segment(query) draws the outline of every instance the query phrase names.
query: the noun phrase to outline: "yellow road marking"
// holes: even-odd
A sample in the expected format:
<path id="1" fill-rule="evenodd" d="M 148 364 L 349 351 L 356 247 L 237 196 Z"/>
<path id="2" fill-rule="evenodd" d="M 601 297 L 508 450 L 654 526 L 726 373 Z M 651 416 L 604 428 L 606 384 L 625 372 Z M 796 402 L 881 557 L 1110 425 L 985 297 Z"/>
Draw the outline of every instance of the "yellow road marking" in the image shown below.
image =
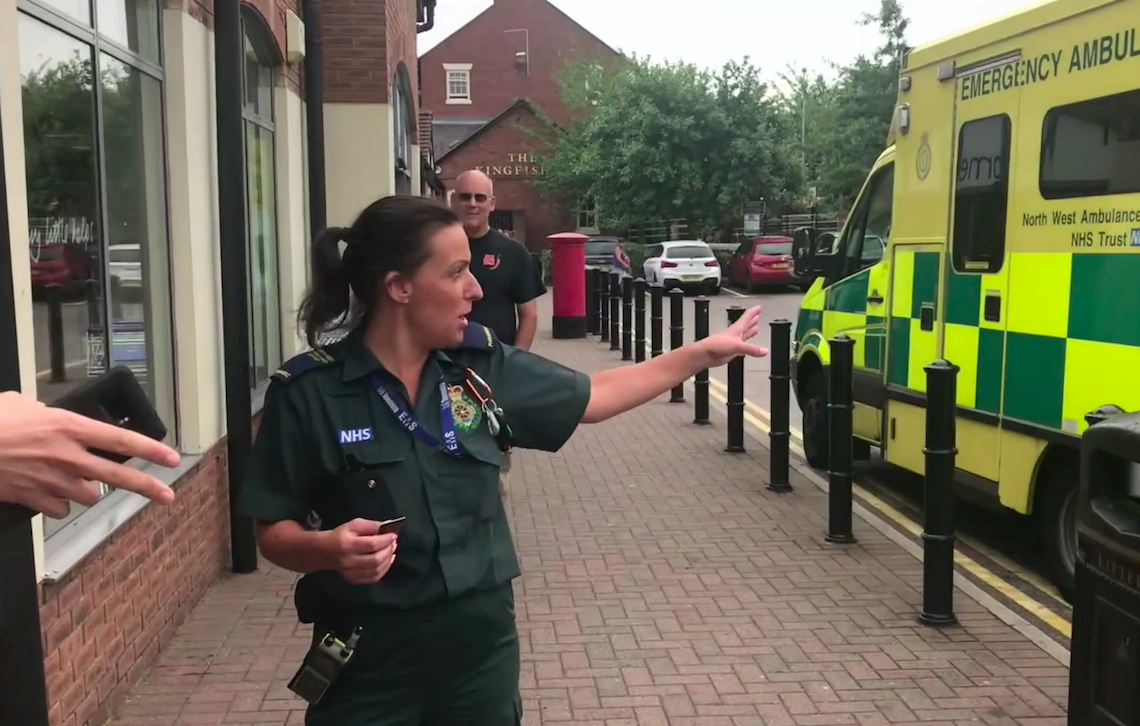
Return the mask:
<path id="1" fill-rule="evenodd" d="M 770 422 L 770 416 L 768 411 L 762 408 L 750 400 L 746 398 L 745 403 L 746 409 L 750 410 L 757 416 L 763 420 Z M 718 379 L 710 375 L 709 382 L 713 385 L 726 394 L 727 394 L 727 384 L 723 383 Z M 793 426 L 789 426 L 789 430 L 793 437 L 802 441 L 803 435 L 801 430 Z"/>
<path id="2" fill-rule="evenodd" d="M 1072 637 L 1072 624 L 1064 618 L 1043 605 L 964 553 L 955 550 L 955 563 L 974 576 L 1067 638 Z M 865 503 L 899 525 L 913 536 L 920 537 L 923 529 L 909 517 L 858 484 L 853 484 L 853 493 Z M 769 426 L 750 413 L 747 404 L 743 419 L 765 434 L 770 432 Z M 723 405 L 727 405 L 727 397 L 710 387 L 709 396 Z M 806 458 L 802 448 L 792 441 L 789 448 L 801 458 Z M 1037 588 L 1063 602 L 1059 597 L 1054 595 L 1048 585 L 1033 583 Z M 959 537 L 966 543 L 977 548 L 971 540 Z M 1018 574 L 1028 581 L 1028 577 Z"/>

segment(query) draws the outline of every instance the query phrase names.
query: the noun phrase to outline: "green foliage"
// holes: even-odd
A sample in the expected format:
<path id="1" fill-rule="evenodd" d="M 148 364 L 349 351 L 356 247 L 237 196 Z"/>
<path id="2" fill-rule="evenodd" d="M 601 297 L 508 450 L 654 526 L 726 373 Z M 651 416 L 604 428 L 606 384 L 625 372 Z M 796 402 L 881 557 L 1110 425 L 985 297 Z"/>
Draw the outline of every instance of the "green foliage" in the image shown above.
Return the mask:
<path id="1" fill-rule="evenodd" d="M 804 167 L 808 187 L 814 187 L 825 209 L 844 210 L 853 202 L 870 168 L 885 146 L 897 98 L 900 61 L 905 48 L 905 33 L 908 23 L 897 0 L 881 0 L 878 14 L 864 14 L 859 22 L 864 25 L 878 25 L 883 43 L 871 56 L 861 55 L 848 65 L 837 68 L 838 76 L 831 84 L 820 75 L 813 76 L 805 70 L 783 74 L 782 79 L 791 88 L 785 109 L 799 119 L 800 131 L 797 135 L 796 153 Z"/>
<path id="2" fill-rule="evenodd" d="M 541 183 L 546 194 L 571 205 L 584 198 L 596 199 L 600 227 L 625 228 L 641 220 L 687 218 L 692 230 L 705 230 L 734 221 L 744 200 L 759 197 L 784 199 L 800 186 L 799 170 L 785 143 L 792 130 L 791 121 L 749 60 L 729 63 L 713 74 L 686 63 L 655 63 L 635 57 L 611 70 L 583 62 L 569 66 L 560 76 L 563 100 L 580 118 L 558 135 L 552 151 L 542 157 L 548 173 Z"/>
<path id="3" fill-rule="evenodd" d="M 545 284 L 550 285 L 552 281 L 552 251 L 548 249 L 542 251 L 540 254 L 540 259 L 542 270 L 542 276 Z"/>
<path id="4" fill-rule="evenodd" d="M 594 199 L 601 228 L 628 229 L 647 220 L 688 219 L 688 235 L 702 237 L 708 232 L 738 226 L 744 201 L 764 197 L 769 210 L 809 207 L 818 199 L 820 211 L 844 211 L 855 198 L 873 162 L 884 148 L 897 99 L 899 68 L 908 24 L 898 0 L 880 0 L 877 13 L 863 13 L 856 22 L 880 28 L 881 46 L 836 70 L 833 80 L 804 69 L 781 75 L 789 93 L 776 96 L 747 58 L 710 73 L 686 63 L 655 63 L 637 56 L 608 68 L 588 59 L 573 62 L 560 74 L 561 96 L 576 120 L 555 134 L 553 146 L 541 156 L 548 173 L 540 183 L 545 195 L 575 208 L 582 199 Z"/>
<path id="5" fill-rule="evenodd" d="M 647 248 L 645 244 L 628 243 L 624 246 L 630 259 L 631 269 L 631 274 L 636 278 L 644 275 L 644 263 L 647 258 Z"/>

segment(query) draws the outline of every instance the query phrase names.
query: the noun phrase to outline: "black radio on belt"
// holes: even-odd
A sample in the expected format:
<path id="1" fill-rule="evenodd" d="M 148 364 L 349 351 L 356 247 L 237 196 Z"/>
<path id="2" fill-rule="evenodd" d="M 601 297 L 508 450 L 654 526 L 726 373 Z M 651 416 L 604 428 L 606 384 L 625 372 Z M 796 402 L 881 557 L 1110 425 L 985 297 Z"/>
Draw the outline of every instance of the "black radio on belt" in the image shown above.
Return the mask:
<path id="1" fill-rule="evenodd" d="M 362 630 L 358 626 L 345 643 L 330 632 L 312 646 L 298 671 L 288 684 L 288 688 L 310 704 L 318 704 L 353 655 Z"/>

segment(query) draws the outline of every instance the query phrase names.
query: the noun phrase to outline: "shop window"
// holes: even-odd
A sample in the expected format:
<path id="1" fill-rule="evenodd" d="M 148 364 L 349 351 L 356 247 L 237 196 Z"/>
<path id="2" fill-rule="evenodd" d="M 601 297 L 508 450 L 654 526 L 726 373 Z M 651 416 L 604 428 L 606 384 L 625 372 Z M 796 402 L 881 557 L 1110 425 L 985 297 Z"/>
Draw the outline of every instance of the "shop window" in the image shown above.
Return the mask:
<path id="1" fill-rule="evenodd" d="M 178 442 L 175 410 L 162 99 L 163 74 L 158 66 L 157 0 L 95 0 L 94 13 L 100 28 L 83 28 L 93 22 L 89 2 L 22 2 L 18 22 L 28 206 L 36 389 L 39 400 L 47 403 L 116 365 L 131 368 L 168 426 L 168 444 Z M 88 508 L 73 504 L 67 520 L 44 519 L 45 536 L 51 537 Z M 66 22 L 43 5 L 70 15 L 77 22 Z"/>
<path id="2" fill-rule="evenodd" d="M 410 92 L 410 84 L 405 67 L 402 63 L 394 77 L 392 86 L 393 104 L 393 146 L 396 158 L 395 179 L 395 194 L 400 195 L 409 195 L 413 194 L 412 181 L 412 164 L 417 162 L 413 158 L 412 140 L 414 121 L 414 113 L 411 105 Z"/>
<path id="3" fill-rule="evenodd" d="M 1086 101 L 1050 110 L 1044 119 L 1039 185 L 1044 199 L 1058 199 L 1140 193 L 1140 90 L 1125 93 Z"/>
<path id="4" fill-rule="evenodd" d="M 447 84 L 447 104 L 471 104 L 471 72 L 472 64 L 444 64 Z"/>
<path id="5" fill-rule="evenodd" d="M 1008 201 L 1011 136 L 1011 119 L 1004 114 L 967 122 L 961 127 L 956 178 L 953 245 L 954 268 L 959 272 L 993 273 L 1001 268 L 1004 260 Z"/>
<path id="6" fill-rule="evenodd" d="M 250 328 L 250 383 L 253 388 L 268 379 L 282 361 L 279 284 L 277 250 L 274 113 L 273 100 L 275 73 L 267 45 L 272 42 L 262 24 L 244 15 L 251 12 L 243 7 L 243 35 L 245 51 L 245 78 L 243 94 L 243 115 L 245 127 L 247 241 Z"/>

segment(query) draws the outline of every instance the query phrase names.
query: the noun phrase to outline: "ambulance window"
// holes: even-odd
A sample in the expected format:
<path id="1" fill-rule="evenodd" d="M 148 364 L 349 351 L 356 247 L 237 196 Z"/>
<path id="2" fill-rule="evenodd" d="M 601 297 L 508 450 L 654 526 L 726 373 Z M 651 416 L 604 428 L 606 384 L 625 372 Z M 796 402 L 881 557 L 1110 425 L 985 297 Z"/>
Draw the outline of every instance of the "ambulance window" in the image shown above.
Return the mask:
<path id="1" fill-rule="evenodd" d="M 1011 125 L 1009 117 L 1004 114 L 964 123 L 960 133 L 956 183 L 953 240 L 953 257 L 955 269 L 960 272 L 995 272 L 1002 267 L 1004 257 L 1008 200 L 1008 163 L 1011 140 Z"/>
<path id="2" fill-rule="evenodd" d="M 846 250 L 847 257 L 855 262 L 851 266 L 851 271 L 865 268 L 873 265 L 883 258 L 888 241 L 892 222 L 894 168 L 892 164 L 879 170 L 870 185 L 865 199 L 861 201 L 855 224 L 851 231 Z"/>
<path id="3" fill-rule="evenodd" d="M 1044 121 L 1039 186 L 1044 199 L 1058 199 L 1123 194 L 1140 192 L 1140 90 L 1087 101 L 1049 110 Z"/>

